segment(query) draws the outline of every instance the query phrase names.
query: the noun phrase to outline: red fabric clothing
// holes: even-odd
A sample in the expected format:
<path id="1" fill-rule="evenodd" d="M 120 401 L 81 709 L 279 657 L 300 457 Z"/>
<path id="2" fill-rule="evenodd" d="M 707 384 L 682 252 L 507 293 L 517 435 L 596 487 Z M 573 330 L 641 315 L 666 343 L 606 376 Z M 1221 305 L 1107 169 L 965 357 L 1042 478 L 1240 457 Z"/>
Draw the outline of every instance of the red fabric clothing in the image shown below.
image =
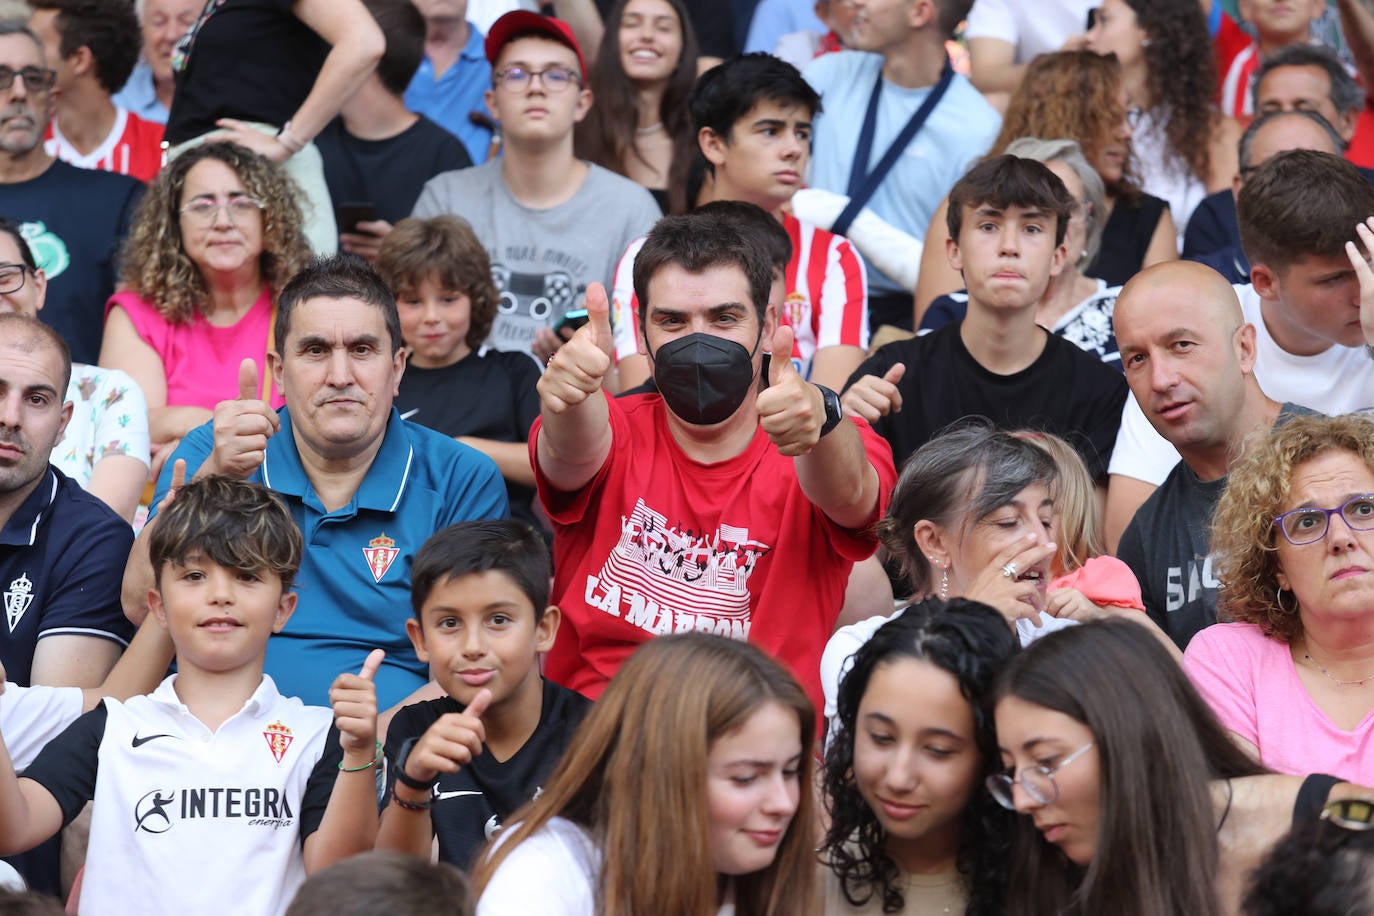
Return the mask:
<path id="1" fill-rule="evenodd" d="M 865 267 L 847 239 L 784 213 L 782 224 L 792 243 L 792 255 L 785 270 L 785 297 L 780 307 L 780 321 L 795 330 L 794 363 L 805 378 L 810 375 L 810 363 L 817 349 L 841 344 L 868 349 L 867 279 Z M 633 288 L 633 263 L 645 240 L 641 237 L 630 244 L 618 263 L 613 284 L 612 318 L 616 332 L 616 357 L 620 360 L 637 353 L 639 304 Z"/>
<path id="2" fill-rule="evenodd" d="M 1345 153 L 1345 158 L 1355 165 L 1367 168 L 1374 168 L 1374 110 L 1367 101 L 1358 118 L 1355 131 L 1349 146 Z"/>
<path id="3" fill-rule="evenodd" d="M 45 139 L 45 149 L 49 154 L 78 167 L 108 171 L 132 176 L 146 182 L 150 182 L 161 168 L 163 154 L 162 145 L 164 125 L 146 120 L 116 105 L 116 118 L 110 133 L 94 151 L 84 155 L 77 150 L 60 134 L 55 117 L 49 124 Z"/>
<path id="4" fill-rule="evenodd" d="M 1223 11 L 1217 33 L 1213 38 L 1216 57 L 1218 80 L 1218 102 L 1223 113 L 1230 116 L 1247 117 L 1253 114 L 1251 82 L 1260 62 L 1259 48 L 1253 38 L 1231 17 Z"/>
<path id="5" fill-rule="evenodd" d="M 546 674 L 556 682 L 596 699 L 629 654 L 641 643 L 659 634 L 701 629 L 753 642 L 787 665 L 820 710 L 819 659 L 839 613 L 852 564 L 873 554 L 877 543 L 872 528 L 849 530 L 836 525 L 808 500 L 798 482 L 793 459 L 781 456 L 761 428 L 741 455 L 708 465 L 689 459 L 670 434 L 663 399 L 655 393 L 608 400 L 613 444 L 606 462 L 591 482 L 572 494 L 554 490 L 539 469 L 536 450 L 543 419 L 534 423 L 529 440 L 540 500 L 555 527 L 553 600 L 564 614 L 555 645 L 547 657 Z M 873 522 L 885 511 L 896 477 L 889 446 L 864 423 L 856 419 L 868 458 L 878 473 L 880 498 Z"/>

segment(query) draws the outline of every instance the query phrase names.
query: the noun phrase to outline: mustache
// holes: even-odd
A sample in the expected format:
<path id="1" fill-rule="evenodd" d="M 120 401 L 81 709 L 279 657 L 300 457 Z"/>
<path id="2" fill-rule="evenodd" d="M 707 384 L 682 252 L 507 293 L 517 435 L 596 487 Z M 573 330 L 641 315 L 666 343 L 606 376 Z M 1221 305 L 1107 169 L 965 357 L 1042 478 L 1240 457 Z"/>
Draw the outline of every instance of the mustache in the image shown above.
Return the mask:
<path id="1" fill-rule="evenodd" d="M 18 448 L 27 453 L 30 449 L 29 443 L 24 437 L 21 432 L 5 428 L 0 428 L 0 443 Z"/>
<path id="2" fill-rule="evenodd" d="M 354 386 L 350 385 L 340 388 L 328 387 L 322 391 L 313 399 L 312 404 L 317 407 L 333 400 L 343 399 L 359 401 L 365 400 L 363 393 Z"/>

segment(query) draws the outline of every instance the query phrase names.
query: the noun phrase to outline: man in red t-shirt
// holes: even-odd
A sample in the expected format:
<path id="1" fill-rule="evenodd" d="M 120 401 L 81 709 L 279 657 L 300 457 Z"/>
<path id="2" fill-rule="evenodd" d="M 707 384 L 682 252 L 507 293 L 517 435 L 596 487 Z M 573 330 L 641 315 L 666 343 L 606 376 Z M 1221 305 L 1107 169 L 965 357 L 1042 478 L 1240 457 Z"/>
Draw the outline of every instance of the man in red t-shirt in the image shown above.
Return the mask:
<path id="1" fill-rule="evenodd" d="M 708 631 L 754 642 L 784 661 L 820 707 L 819 658 L 839 612 L 852 565 L 875 552 L 874 524 L 883 513 L 896 477 L 889 447 L 861 421 L 844 419 L 836 393 L 805 381 L 792 363 L 793 330 L 780 325 L 768 295 L 773 281 L 770 253 L 741 218 L 716 210 L 663 219 L 649 234 L 635 262 L 634 285 L 639 304 L 639 338 L 658 391 L 612 400 L 601 387 L 612 361 L 613 336 L 604 289 L 594 283 L 587 295 L 590 322 L 553 356 L 538 386 L 542 411 L 529 436 L 540 500 L 555 527 L 553 595 L 565 618 L 546 668 L 551 679 L 595 698 L 637 645 L 659 634 L 687 630 Z M 772 358 L 766 371 L 762 353 L 771 348 Z"/>
<path id="2" fill-rule="evenodd" d="M 1286 47 L 1309 42 L 1311 23 L 1322 16 L 1326 0 L 1240 0 L 1238 12 L 1254 29 L 1254 37 L 1220 8 L 1216 0 L 1205 0 L 1204 7 L 1209 13 L 1209 23 L 1217 55 L 1219 104 L 1224 114 L 1244 119 L 1254 115 L 1252 90 L 1255 74 L 1263 59 Z"/>
<path id="3" fill-rule="evenodd" d="M 124 85 L 137 62 L 142 33 L 131 3 L 126 0 L 29 0 L 33 13 L 28 21 L 57 75 L 54 114 L 44 141 L 47 153 L 76 166 L 114 172 L 150 182 L 162 165 L 163 125 L 143 119 L 112 102 L 110 97 Z"/>

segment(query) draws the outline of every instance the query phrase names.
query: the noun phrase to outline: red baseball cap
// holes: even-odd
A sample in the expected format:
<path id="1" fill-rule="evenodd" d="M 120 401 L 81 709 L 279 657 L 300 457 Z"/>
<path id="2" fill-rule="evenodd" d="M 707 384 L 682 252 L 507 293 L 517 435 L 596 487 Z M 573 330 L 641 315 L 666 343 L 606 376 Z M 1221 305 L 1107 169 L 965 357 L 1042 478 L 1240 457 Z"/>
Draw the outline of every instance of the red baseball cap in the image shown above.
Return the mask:
<path id="1" fill-rule="evenodd" d="M 516 10 L 504 14 L 494 22 L 485 39 L 485 52 L 487 60 L 494 66 L 502 49 L 516 34 L 539 33 L 570 48 L 576 55 L 582 80 L 586 83 L 586 70 L 584 58 L 571 28 L 566 22 L 556 18 L 525 10 Z"/>

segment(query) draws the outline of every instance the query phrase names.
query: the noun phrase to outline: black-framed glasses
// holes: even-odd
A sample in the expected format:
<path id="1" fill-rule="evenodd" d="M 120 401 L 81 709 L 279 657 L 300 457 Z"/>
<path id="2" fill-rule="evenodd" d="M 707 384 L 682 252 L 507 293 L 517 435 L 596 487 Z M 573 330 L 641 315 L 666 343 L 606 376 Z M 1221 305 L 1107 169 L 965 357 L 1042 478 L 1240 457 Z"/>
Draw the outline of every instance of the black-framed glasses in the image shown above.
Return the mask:
<path id="1" fill-rule="evenodd" d="M 1301 546 L 1321 540 L 1328 533 L 1331 516 L 1339 514 L 1351 530 L 1367 531 L 1374 530 L 1374 495 L 1357 495 L 1336 508 L 1302 507 L 1278 515 L 1273 522 L 1292 546 Z"/>
<path id="2" fill-rule="evenodd" d="M 546 91 L 552 93 L 562 92 L 574 85 L 581 85 L 581 79 L 578 73 L 570 68 L 554 65 L 535 71 L 520 65 L 512 65 L 493 72 L 493 81 L 512 91 L 521 92 L 526 91 L 532 84 L 534 78 L 539 78 Z"/>
<path id="3" fill-rule="evenodd" d="M 246 196 L 236 196 L 224 201 L 219 201 L 209 198 L 199 198 L 182 207 L 179 212 L 188 217 L 191 221 L 203 226 L 213 225 L 222 207 L 227 209 L 230 220 L 236 224 L 242 223 L 265 208 L 262 202 L 254 198 Z"/>
<path id="4" fill-rule="evenodd" d="M 16 292 L 22 288 L 25 282 L 28 271 L 27 265 L 19 264 L 0 263 L 0 294 L 7 294 Z"/>
<path id="5" fill-rule="evenodd" d="M 985 782 L 986 787 L 995 800 L 1006 809 L 1015 810 L 1013 787 L 1019 784 L 1033 800 L 1042 805 L 1052 804 L 1058 798 L 1058 789 L 1053 776 L 1095 746 L 1095 742 L 1090 742 L 1068 755 L 1053 768 L 1041 766 L 1028 767 L 1015 774 L 997 774 L 988 776 Z"/>
<path id="6" fill-rule="evenodd" d="M 0 90 L 9 90 L 17 76 L 23 80 L 25 88 L 31 92 L 43 92 L 51 90 L 55 84 L 56 74 L 55 70 L 30 66 L 17 70 L 0 64 Z"/>

